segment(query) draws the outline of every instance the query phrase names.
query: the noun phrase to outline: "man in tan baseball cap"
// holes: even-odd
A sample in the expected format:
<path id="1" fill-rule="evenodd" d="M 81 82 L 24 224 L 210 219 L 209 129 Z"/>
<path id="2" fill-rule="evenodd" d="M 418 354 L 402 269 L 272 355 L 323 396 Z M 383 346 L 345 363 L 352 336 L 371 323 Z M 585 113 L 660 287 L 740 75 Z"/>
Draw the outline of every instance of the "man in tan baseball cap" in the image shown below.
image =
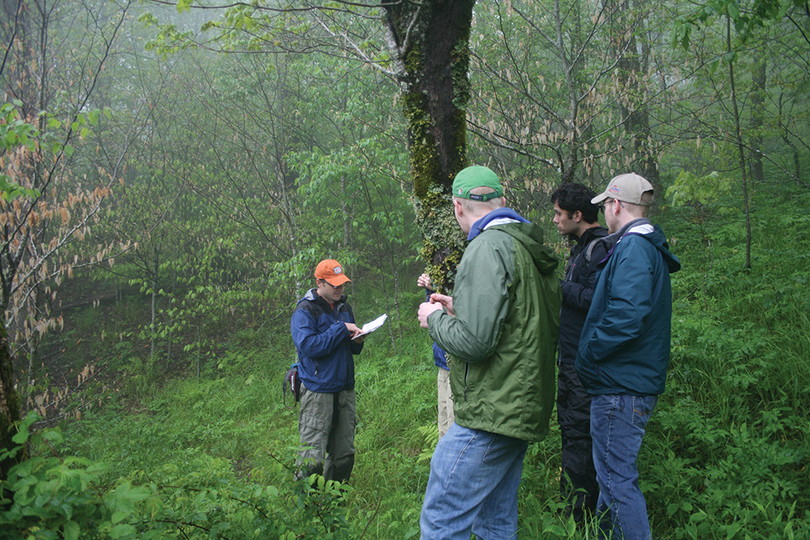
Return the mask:
<path id="1" fill-rule="evenodd" d="M 590 423 L 594 463 L 599 489 L 596 509 L 601 531 L 612 530 L 612 537 L 627 540 L 648 540 L 652 537 L 645 499 L 639 487 L 637 459 L 647 423 L 665 386 L 670 353 L 672 299 L 670 274 L 680 270 L 680 261 L 670 251 L 663 230 L 646 219 L 653 196 L 653 185 L 634 172 L 613 177 L 603 193 L 590 200 L 594 203 L 602 203 L 610 235 L 601 240 L 612 245 L 600 265 L 601 270 L 595 286 L 590 307 L 580 335 L 575 367 L 582 385 L 591 396 Z"/>
<path id="2" fill-rule="evenodd" d="M 590 200 L 594 204 L 601 204 L 605 214 L 605 219 L 609 233 L 613 234 L 629 223 L 637 219 L 646 219 L 654 197 L 654 188 L 646 179 L 636 173 L 628 173 L 614 177 L 609 183 L 605 191 Z"/>

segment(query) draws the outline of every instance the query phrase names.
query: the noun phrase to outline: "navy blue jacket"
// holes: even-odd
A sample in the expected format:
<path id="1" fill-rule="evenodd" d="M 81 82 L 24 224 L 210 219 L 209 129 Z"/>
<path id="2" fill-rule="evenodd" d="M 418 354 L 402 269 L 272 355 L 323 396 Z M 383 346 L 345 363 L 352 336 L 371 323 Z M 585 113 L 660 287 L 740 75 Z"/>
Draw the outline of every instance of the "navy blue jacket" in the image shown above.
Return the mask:
<path id="1" fill-rule="evenodd" d="M 448 364 L 445 351 L 434 342 L 432 347 L 434 360 L 434 364 L 438 367 L 447 371 L 450 369 Z M 429 303 L 431 294 L 435 291 L 426 288 L 425 292 L 426 296 L 426 299 Z"/>
<path id="2" fill-rule="evenodd" d="M 638 219 L 631 222 L 616 233 L 618 240 L 607 255 L 599 274 L 590 309 L 582 331 L 576 362 L 576 370 L 585 389 L 592 395 L 623 394 L 638 396 L 659 395 L 664 391 L 670 351 L 671 317 L 672 304 L 670 274 L 680 269 L 680 261 L 669 252 L 663 231 L 657 226 L 653 227 L 646 219 Z"/>
<path id="3" fill-rule="evenodd" d="M 308 390 L 321 393 L 331 393 L 354 388 L 355 382 L 354 378 L 355 370 L 353 355 L 361 352 L 363 344 L 351 340 L 349 332 L 344 323 L 355 323 L 351 307 L 344 296 L 332 306 L 317 294 L 317 289 L 311 289 L 298 303 L 291 320 L 291 330 L 293 341 L 298 352 L 300 379 Z"/>

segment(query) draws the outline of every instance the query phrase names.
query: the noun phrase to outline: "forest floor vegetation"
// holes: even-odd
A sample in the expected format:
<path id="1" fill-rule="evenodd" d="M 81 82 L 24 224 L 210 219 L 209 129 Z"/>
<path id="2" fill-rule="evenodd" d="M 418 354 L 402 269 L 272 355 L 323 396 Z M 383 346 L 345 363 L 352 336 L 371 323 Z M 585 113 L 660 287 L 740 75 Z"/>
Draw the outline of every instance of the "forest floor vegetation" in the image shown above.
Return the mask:
<path id="1" fill-rule="evenodd" d="M 436 376 L 428 334 L 413 324 L 403 324 L 395 345 L 382 331 L 370 336 L 357 362 L 358 419 L 356 464 L 350 484 L 342 486 L 315 478 L 293 481 L 298 407 L 284 407 L 280 383 L 294 353 L 286 325 L 249 327 L 232 336 L 225 353 L 196 376 L 170 377 L 152 372 L 131 341 L 105 342 L 94 354 L 108 348 L 117 360 L 116 379 L 95 387 L 101 405 L 85 411 L 80 421 L 63 422 L 61 429 L 32 431 L 24 428 L 16 441 L 30 443 L 31 455 L 5 482 L 0 514 L 0 538 L 325 538 L 366 539 L 419 538 L 418 520 L 429 470 L 429 459 L 436 442 Z M 673 276 L 673 341 L 667 389 L 649 423 L 639 458 L 640 482 L 656 539 L 810 539 L 810 485 L 807 468 L 810 445 L 810 285 L 810 242 L 806 234 L 810 219 L 810 197 L 799 193 L 787 212 L 778 212 L 779 200 L 760 202 L 769 219 L 756 221 L 752 271 L 743 270 L 744 232 L 739 215 L 714 222 L 709 247 L 690 225 L 689 209 L 669 210 L 653 219 L 664 224 L 673 252 L 681 258 L 684 270 Z M 547 439 L 529 446 L 519 493 L 520 534 L 523 539 L 594 539 L 594 532 L 562 517 L 559 493 L 560 439 L 555 420 Z M 125 333 L 135 313 L 123 308 L 119 317 L 100 318 L 83 307 L 75 313 L 111 335 Z"/>

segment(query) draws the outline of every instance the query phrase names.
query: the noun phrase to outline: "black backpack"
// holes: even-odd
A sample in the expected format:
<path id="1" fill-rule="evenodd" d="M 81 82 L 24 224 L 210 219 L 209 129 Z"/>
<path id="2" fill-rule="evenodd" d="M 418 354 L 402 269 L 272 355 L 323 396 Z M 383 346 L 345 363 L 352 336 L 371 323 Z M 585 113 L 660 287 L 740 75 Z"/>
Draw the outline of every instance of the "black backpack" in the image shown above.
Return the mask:
<path id="1" fill-rule="evenodd" d="M 301 387 L 301 383 L 298 372 L 298 363 L 294 363 L 286 373 L 282 385 L 282 393 L 284 406 L 291 409 L 295 407 L 292 405 L 286 405 L 286 396 L 288 391 L 292 393 L 293 398 L 296 403 L 300 401 Z"/>

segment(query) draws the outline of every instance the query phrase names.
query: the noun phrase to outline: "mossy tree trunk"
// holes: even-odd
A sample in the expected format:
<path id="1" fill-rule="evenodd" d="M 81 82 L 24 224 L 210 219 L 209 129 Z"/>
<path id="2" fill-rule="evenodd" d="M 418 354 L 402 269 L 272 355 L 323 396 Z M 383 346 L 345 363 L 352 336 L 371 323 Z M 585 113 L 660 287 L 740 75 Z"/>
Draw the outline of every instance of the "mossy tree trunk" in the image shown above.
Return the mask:
<path id="1" fill-rule="evenodd" d="M 408 125 L 408 144 L 417 224 L 423 236 L 421 255 L 430 267 L 431 278 L 438 291 L 450 286 L 463 249 L 463 239 L 454 217 L 450 201 L 452 182 L 457 172 L 466 166 L 466 110 L 470 95 L 469 74 L 469 42 L 474 0 L 428 0 L 420 3 L 384 1 L 387 46 L 394 60 L 402 94 L 403 109 Z"/>

